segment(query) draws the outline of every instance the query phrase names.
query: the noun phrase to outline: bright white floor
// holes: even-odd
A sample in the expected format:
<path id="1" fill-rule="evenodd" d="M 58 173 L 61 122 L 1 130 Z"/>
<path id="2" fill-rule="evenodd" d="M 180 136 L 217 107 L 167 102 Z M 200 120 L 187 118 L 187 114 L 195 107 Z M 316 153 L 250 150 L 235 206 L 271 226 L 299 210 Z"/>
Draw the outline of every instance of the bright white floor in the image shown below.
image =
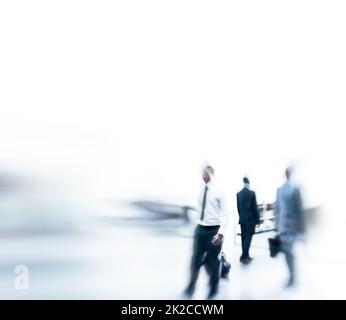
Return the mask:
<path id="1" fill-rule="evenodd" d="M 192 242 L 191 233 L 193 226 L 184 225 L 179 221 L 161 222 L 149 221 L 130 221 L 109 220 L 85 225 L 78 231 L 53 235 L 31 235 L 17 234 L 0 236 L 0 299 L 180 299 L 182 291 L 187 281 Z M 219 299 L 317 299 L 346 298 L 344 277 L 345 261 L 322 258 L 316 252 L 316 247 L 308 242 L 297 246 L 298 277 L 299 281 L 297 287 L 284 291 L 282 287 L 287 277 L 287 272 L 283 255 L 274 259 L 269 257 L 266 245 L 269 234 L 255 235 L 251 255 L 255 258 L 251 265 L 242 268 L 238 261 L 241 250 L 238 239 L 236 244 L 230 234 L 226 240 L 224 250 L 232 264 L 229 281 L 221 281 Z M 29 269 L 29 290 L 16 290 L 14 286 L 14 266 L 25 264 Z M 194 299 L 204 299 L 207 293 L 207 277 L 202 270 Z"/>

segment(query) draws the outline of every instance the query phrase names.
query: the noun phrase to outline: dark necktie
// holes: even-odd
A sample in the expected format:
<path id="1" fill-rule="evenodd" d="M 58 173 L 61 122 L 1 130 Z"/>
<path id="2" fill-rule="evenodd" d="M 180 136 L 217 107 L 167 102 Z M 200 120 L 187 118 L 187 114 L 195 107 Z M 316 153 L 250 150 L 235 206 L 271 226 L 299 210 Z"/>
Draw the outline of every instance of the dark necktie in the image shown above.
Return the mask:
<path id="1" fill-rule="evenodd" d="M 203 221 L 204 217 L 205 208 L 206 206 L 207 194 L 208 188 L 206 184 L 205 189 L 203 199 L 202 205 L 201 216 L 200 220 Z"/>

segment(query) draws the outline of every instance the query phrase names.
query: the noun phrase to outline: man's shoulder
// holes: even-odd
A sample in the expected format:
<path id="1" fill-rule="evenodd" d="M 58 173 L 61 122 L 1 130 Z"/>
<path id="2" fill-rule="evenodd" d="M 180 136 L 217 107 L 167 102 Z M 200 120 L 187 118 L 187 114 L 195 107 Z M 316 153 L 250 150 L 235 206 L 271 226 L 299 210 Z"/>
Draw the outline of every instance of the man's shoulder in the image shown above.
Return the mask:
<path id="1" fill-rule="evenodd" d="M 210 185 L 210 190 L 215 196 L 219 196 L 223 197 L 224 195 L 224 194 L 221 188 L 219 188 L 217 184 L 213 183 L 214 184 Z"/>
<path id="2" fill-rule="evenodd" d="M 286 184 L 281 185 L 278 189 L 277 187 L 277 191 L 278 193 L 283 191 L 286 187 Z"/>
<path id="3" fill-rule="evenodd" d="M 252 195 L 256 193 L 255 192 L 247 188 L 243 188 L 240 192 L 239 190 L 239 194 L 248 194 Z"/>
<path id="4" fill-rule="evenodd" d="M 276 190 L 279 192 L 284 192 L 299 191 L 300 189 L 298 185 L 293 183 L 286 183 L 284 184 Z"/>
<path id="5" fill-rule="evenodd" d="M 245 193 L 243 188 L 242 190 L 239 191 L 236 196 L 237 196 L 237 199 L 244 197 Z"/>

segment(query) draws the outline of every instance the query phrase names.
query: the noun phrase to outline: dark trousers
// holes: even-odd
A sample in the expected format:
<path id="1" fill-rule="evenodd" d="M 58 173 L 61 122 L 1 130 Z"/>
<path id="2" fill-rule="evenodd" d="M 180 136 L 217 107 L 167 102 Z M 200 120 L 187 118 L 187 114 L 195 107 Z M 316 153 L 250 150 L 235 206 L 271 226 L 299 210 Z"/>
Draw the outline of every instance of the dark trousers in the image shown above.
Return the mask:
<path id="1" fill-rule="evenodd" d="M 216 294 L 218 290 L 219 281 L 220 277 L 220 270 L 221 266 L 219 258 L 219 255 L 221 251 L 222 245 L 215 246 L 211 244 L 212 238 L 218 233 L 219 226 L 215 226 L 207 227 L 199 225 L 196 228 L 194 235 L 193 252 L 191 263 L 191 270 L 190 281 L 187 288 L 187 291 L 192 294 L 194 292 L 197 280 L 201 266 L 205 263 L 207 268 L 210 279 L 209 283 L 210 287 L 210 294 Z"/>
<path id="2" fill-rule="evenodd" d="M 249 256 L 249 251 L 251 243 L 252 238 L 255 231 L 255 224 L 241 224 L 241 232 L 242 250 L 242 254 L 241 258 L 248 258 Z"/>

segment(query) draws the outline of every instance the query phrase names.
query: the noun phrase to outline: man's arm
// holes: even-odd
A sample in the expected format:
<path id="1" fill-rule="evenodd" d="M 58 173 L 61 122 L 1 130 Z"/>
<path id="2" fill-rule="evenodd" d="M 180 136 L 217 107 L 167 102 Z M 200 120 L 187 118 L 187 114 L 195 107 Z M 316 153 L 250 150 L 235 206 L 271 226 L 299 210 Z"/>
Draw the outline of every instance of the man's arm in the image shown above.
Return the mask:
<path id="1" fill-rule="evenodd" d="M 303 233 L 305 230 L 305 224 L 303 212 L 303 206 L 302 201 L 301 194 L 299 189 L 297 189 L 296 194 L 296 201 L 298 220 L 298 232 L 299 232 Z"/>
<path id="2" fill-rule="evenodd" d="M 213 237 L 212 244 L 214 245 L 218 245 L 222 243 L 224 236 L 225 231 L 228 225 L 229 220 L 229 216 L 228 211 L 226 208 L 225 202 L 223 198 L 220 197 L 218 200 L 219 200 L 220 209 L 221 219 L 220 227 L 218 233 Z"/>
<path id="3" fill-rule="evenodd" d="M 260 219 L 260 215 L 259 213 L 257 201 L 256 197 L 256 193 L 254 191 L 253 201 L 252 203 L 253 207 L 253 211 L 255 215 L 256 223 L 258 224 Z"/>
<path id="4" fill-rule="evenodd" d="M 280 218 L 280 212 L 279 195 L 279 190 L 277 190 L 276 200 L 274 209 L 275 225 L 276 230 L 278 231 L 279 222 Z"/>
<path id="5" fill-rule="evenodd" d="M 220 198 L 220 206 L 221 222 L 220 227 L 218 233 L 224 235 L 224 233 L 228 225 L 229 221 L 229 216 L 226 204 L 224 199 Z"/>

